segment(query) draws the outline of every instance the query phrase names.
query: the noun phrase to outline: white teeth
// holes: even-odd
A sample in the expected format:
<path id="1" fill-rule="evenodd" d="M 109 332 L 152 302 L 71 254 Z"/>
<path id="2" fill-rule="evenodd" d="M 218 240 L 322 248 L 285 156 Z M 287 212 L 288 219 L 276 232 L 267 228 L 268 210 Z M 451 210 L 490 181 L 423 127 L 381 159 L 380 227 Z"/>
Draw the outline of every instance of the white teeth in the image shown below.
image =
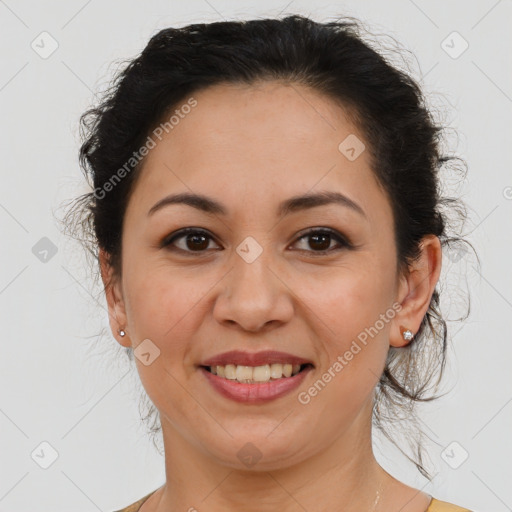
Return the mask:
<path id="1" fill-rule="evenodd" d="M 257 382 L 265 382 L 270 380 L 270 365 L 266 364 L 268 365 L 262 366 L 254 367 L 253 372 L 253 380 Z"/>
<path id="2" fill-rule="evenodd" d="M 284 364 L 283 367 L 283 375 L 286 377 L 290 377 L 292 374 L 292 364 Z"/>
<path id="3" fill-rule="evenodd" d="M 229 364 L 231 365 L 227 365 L 224 367 L 225 377 L 226 378 L 230 380 L 236 380 L 236 367 L 237 366 Z"/>
<path id="4" fill-rule="evenodd" d="M 244 382 L 252 380 L 253 376 L 253 368 L 249 366 L 243 366 L 240 365 L 236 366 L 236 380 L 240 382 Z"/>
<path id="5" fill-rule="evenodd" d="M 223 366 L 214 366 L 210 367 L 210 371 L 219 377 L 237 381 L 243 383 L 268 382 L 272 379 L 286 378 L 296 374 L 300 371 L 301 365 L 297 364 L 285 364 L 275 363 L 270 365 L 268 364 L 261 366 L 254 367 L 242 365 L 236 365 L 230 364 Z"/>
<path id="6" fill-rule="evenodd" d="M 282 373 L 283 367 L 281 364 L 272 364 L 270 367 L 270 373 L 271 377 L 275 379 L 280 378 L 282 377 Z"/>

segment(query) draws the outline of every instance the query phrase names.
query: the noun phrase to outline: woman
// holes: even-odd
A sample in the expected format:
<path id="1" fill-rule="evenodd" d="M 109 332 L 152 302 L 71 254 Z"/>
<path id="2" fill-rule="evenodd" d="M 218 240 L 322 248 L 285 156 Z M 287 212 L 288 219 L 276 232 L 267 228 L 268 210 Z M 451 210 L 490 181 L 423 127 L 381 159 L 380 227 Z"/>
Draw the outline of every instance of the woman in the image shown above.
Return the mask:
<path id="1" fill-rule="evenodd" d="M 441 127 L 435 124 L 415 81 L 391 65 L 359 37 L 359 23 L 351 18 L 323 24 L 298 15 L 285 18 L 203 24 L 161 30 L 119 75 L 104 102 L 84 115 L 85 138 L 80 158 L 95 190 L 79 199 L 82 225 L 91 227 L 109 309 L 110 326 L 117 341 L 132 353 L 144 388 L 158 412 L 165 447 L 166 481 L 163 485 L 123 511 L 157 512 L 185 510 L 300 511 L 439 512 L 468 510 L 437 499 L 394 478 L 377 463 L 372 450 L 372 421 L 382 429 L 382 409 L 408 406 L 422 400 L 444 365 L 446 326 L 438 311 L 442 247 L 451 241 L 439 191 L 438 170 L 450 159 L 439 153 Z M 427 474 L 419 459 L 415 461 L 421 473 Z"/>

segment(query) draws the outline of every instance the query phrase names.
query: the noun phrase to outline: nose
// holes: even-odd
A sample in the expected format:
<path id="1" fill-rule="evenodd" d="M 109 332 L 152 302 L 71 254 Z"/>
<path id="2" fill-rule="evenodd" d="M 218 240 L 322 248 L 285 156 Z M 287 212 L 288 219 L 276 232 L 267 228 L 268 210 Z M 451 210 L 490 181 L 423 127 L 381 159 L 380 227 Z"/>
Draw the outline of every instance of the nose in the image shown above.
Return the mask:
<path id="1" fill-rule="evenodd" d="M 249 263 L 236 254 L 234 258 L 234 265 L 232 269 L 223 280 L 223 288 L 216 300 L 213 313 L 216 320 L 220 323 L 246 331 L 253 332 L 265 331 L 271 328 L 275 328 L 290 321 L 294 313 L 293 297 L 289 287 L 280 273 L 277 265 L 272 263 L 265 253 L 266 249 L 256 260 Z"/>

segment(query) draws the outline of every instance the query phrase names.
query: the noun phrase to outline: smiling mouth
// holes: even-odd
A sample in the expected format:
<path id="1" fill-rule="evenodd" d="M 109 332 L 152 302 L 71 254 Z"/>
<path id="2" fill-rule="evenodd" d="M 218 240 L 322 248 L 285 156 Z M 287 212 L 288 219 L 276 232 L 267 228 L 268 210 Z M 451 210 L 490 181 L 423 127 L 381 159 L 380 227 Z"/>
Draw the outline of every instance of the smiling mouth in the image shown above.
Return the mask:
<path id="1" fill-rule="evenodd" d="M 226 365 L 206 366 L 201 366 L 207 371 L 220 378 L 241 383 L 250 384 L 266 383 L 278 380 L 290 378 L 298 374 L 308 368 L 312 368 L 313 364 L 295 364 L 287 363 L 283 364 L 279 363 L 274 363 L 258 366 L 250 366 L 230 364 Z"/>

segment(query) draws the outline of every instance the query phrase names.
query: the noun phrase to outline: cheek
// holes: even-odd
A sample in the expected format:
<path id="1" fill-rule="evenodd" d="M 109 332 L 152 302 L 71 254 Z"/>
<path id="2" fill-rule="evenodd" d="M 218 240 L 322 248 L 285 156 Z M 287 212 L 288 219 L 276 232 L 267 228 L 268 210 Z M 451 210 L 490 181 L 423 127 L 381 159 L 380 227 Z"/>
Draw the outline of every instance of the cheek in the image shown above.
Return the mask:
<path id="1" fill-rule="evenodd" d="M 382 372 L 389 344 L 388 337 L 391 321 L 395 313 L 392 307 L 391 283 L 392 275 L 384 271 L 375 260 L 345 269 L 322 279 L 313 279 L 301 289 L 306 302 L 311 307 L 320 345 L 317 354 L 321 363 L 319 378 L 327 385 L 322 392 L 325 401 L 333 403 L 345 402 L 347 409 L 343 414 L 353 412 L 366 400 L 378 381 L 378 377 Z"/>
<path id="2" fill-rule="evenodd" d="M 355 336 L 366 328 L 371 326 L 379 319 L 379 315 L 387 310 L 391 305 L 389 274 L 377 272 L 374 264 L 343 269 L 338 272 L 330 272 L 323 277 L 316 276 L 306 281 L 303 278 L 299 294 L 315 314 L 318 323 L 323 323 L 333 340 L 332 346 L 343 348 L 349 337 Z"/>
<path id="3" fill-rule="evenodd" d="M 349 423 L 368 402 L 383 370 L 389 345 L 388 338 L 390 322 L 394 315 L 389 298 L 389 290 L 384 282 L 378 279 L 373 272 L 366 274 L 362 271 L 358 273 L 351 272 L 337 280 L 331 280 L 327 291 L 322 294 L 315 292 L 314 312 L 327 324 L 328 328 L 323 330 L 320 352 L 321 366 L 318 370 L 315 381 L 306 393 L 312 397 L 320 411 L 328 404 L 332 406 L 329 413 L 330 421 L 324 427 L 333 429 L 333 436 L 339 426 Z"/>
<path id="4" fill-rule="evenodd" d="M 132 273 L 126 281 L 127 311 L 131 330 L 136 340 L 134 346 L 146 339 L 151 340 L 159 350 L 158 356 L 148 365 L 135 358 L 138 372 L 142 384 L 148 395 L 159 411 L 173 411 L 169 420 L 176 426 L 184 422 L 188 414 L 192 414 L 190 396 L 182 390 L 192 369 L 191 352 L 192 341 L 197 334 L 204 294 L 212 287 L 208 279 L 182 277 L 169 269 L 159 268 L 157 264 L 154 268 Z"/>
<path id="5" fill-rule="evenodd" d="M 209 287 L 205 282 L 200 286 L 199 280 L 180 277 L 178 273 L 165 269 L 154 268 L 140 273 L 133 272 L 127 280 L 125 288 L 127 299 L 127 313 L 131 323 L 132 331 L 139 341 L 148 338 L 155 342 L 162 351 L 175 353 L 182 352 L 185 334 L 190 328 L 190 321 L 194 318 L 194 314 L 200 309 L 200 303 Z"/>

